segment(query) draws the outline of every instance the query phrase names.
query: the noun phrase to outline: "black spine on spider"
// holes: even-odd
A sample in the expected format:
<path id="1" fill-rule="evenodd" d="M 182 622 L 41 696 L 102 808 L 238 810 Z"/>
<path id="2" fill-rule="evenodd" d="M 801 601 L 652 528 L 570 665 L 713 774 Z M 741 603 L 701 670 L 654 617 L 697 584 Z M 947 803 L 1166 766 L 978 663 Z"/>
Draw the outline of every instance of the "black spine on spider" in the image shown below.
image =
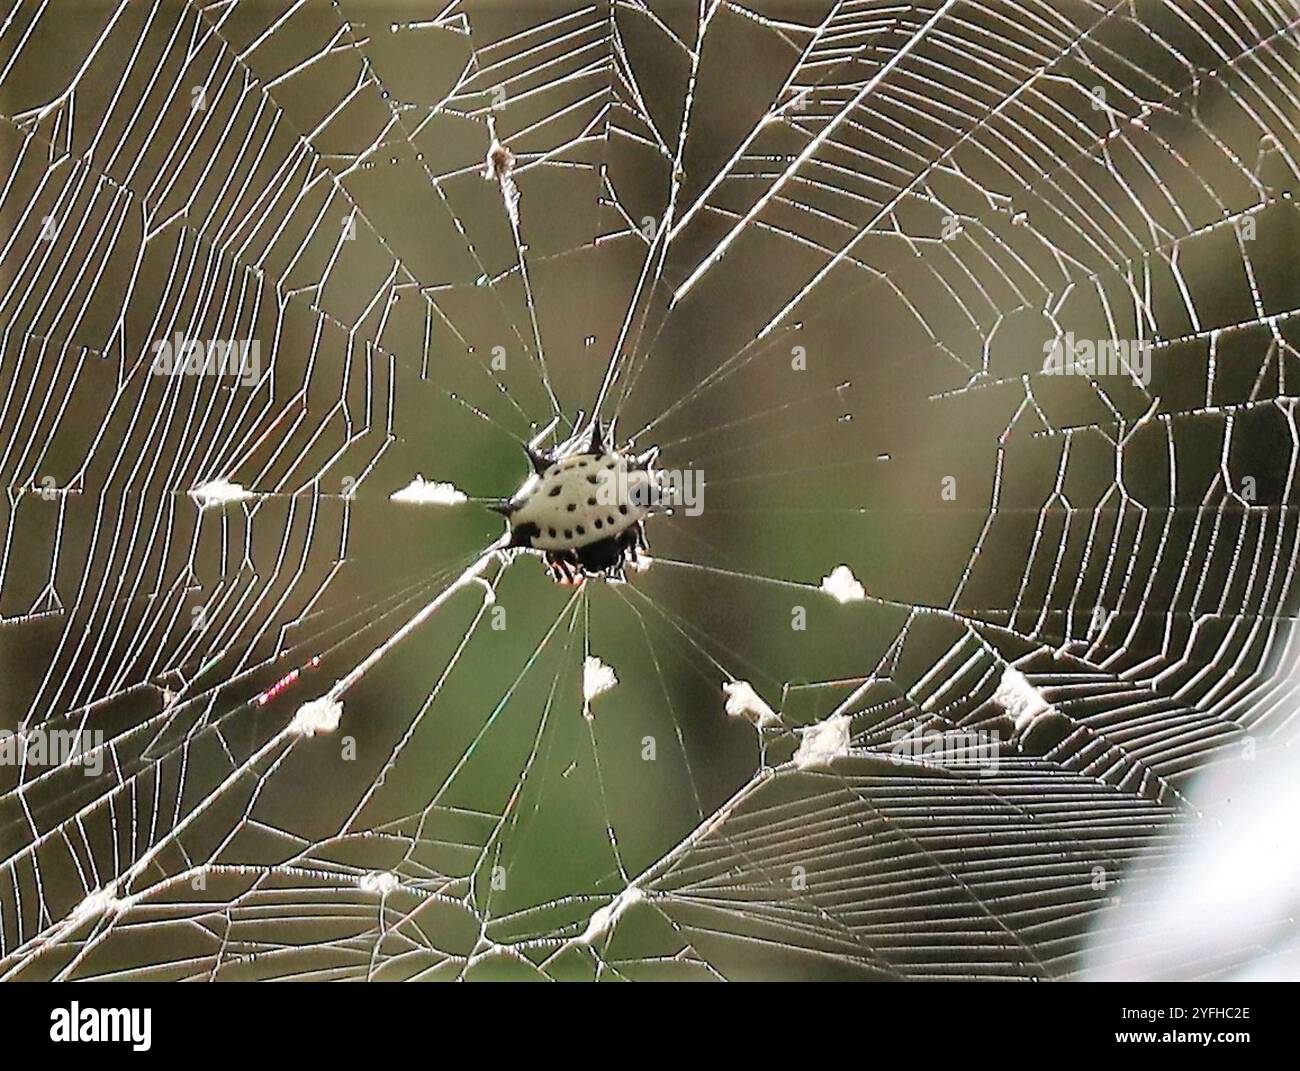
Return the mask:
<path id="1" fill-rule="evenodd" d="M 536 449 L 527 442 L 521 442 L 521 447 L 529 461 L 534 473 L 541 478 L 556 463 L 556 459 Z M 589 445 L 584 454 L 599 457 L 605 453 L 604 431 L 600 420 L 597 416 L 593 421 Z M 504 499 L 494 502 L 486 503 L 486 508 L 508 518 L 518 509 L 520 504 L 513 499 Z M 629 462 L 630 467 L 646 469 L 649 464 L 641 464 L 641 458 Z"/>
<path id="2" fill-rule="evenodd" d="M 532 466 L 534 473 L 540 476 L 544 474 L 549 467 L 554 464 L 554 460 L 544 454 L 537 451 L 525 442 L 523 448 Z"/>

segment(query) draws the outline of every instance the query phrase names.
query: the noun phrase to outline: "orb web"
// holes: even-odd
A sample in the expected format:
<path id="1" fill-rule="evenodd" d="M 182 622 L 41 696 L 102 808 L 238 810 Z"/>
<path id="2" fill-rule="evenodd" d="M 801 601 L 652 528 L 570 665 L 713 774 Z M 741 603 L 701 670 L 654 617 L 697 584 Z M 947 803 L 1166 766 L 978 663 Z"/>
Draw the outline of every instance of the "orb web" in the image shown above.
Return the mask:
<path id="1" fill-rule="evenodd" d="M 1294 735 L 1295 615 L 1297 24 L 1291 3 L 823 2 L 339 3 L 10 4 L 0 22 L 0 475 L 0 723 L 9 733 L 90 741 L 54 762 L 26 751 L 0 768 L 0 978 L 1070 977 L 1090 923 L 1138 875 L 1167 866 L 1203 817 L 1186 790 L 1196 773 Z M 559 446 L 596 410 L 667 467 L 705 474 L 705 508 L 651 520 L 651 565 L 622 585 L 553 586 L 532 557 L 501 553 L 499 524 L 481 506 L 518 486 L 521 441 Z M 179 360 L 194 339 L 258 343 L 234 374 L 157 375 L 161 343 Z M 1044 354 L 1061 338 L 1139 345 L 1150 365 L 1045 371 Z M 1013 729 L 994 767 L 957 746 L 899 762 L 900 736 L 948 741 Z"/>

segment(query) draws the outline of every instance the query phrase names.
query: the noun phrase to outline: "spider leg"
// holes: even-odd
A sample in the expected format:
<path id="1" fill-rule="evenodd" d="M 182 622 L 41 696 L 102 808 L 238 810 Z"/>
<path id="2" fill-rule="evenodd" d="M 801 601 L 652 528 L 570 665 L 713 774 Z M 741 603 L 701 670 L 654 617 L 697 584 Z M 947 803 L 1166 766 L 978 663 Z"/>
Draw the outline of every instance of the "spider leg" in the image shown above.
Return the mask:
<path id="1" fill-rule="evenodd" d="M 581 582 L 584 578 L 580 565 L 575 555 L 568 551 L 554 551 L 547 556 L 548 566 L 553 580 L 557 583 L 565 585 L 573 585 Z"/>
<path id="2" fill-rule="evenodd" d="M 638 543 L 637 526 L 632 526 L 622 531 L 618 536 L 616 544 L 618 553 L 618 558 L 604 570 L 604 575 L 612 580 L 626 581 L 625 565 L 629 562 L 635 563 L 638 559 L 637 548 Z"/>

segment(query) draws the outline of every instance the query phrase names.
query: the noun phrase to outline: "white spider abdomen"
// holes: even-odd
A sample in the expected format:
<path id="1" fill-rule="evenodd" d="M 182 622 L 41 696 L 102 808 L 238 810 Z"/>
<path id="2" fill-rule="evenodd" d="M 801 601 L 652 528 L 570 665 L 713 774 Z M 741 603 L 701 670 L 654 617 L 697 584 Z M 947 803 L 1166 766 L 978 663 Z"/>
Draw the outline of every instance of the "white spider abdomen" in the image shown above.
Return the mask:
<path id="1" fill-rule="evenodd" d="M 647 469 L 631 467 L 621 454 L 607 452 L 599 455 L 584 454 L 565 458 L 548 467 L 538 478 L 534 486 L 519 498 L 510 516 L 512 527 L 535 524 L 539 532 L 532 538 L 532 546 L 543 551 L 576 549 L 619 534 L 644 518 L 649 511 L 653 478 Z"/>

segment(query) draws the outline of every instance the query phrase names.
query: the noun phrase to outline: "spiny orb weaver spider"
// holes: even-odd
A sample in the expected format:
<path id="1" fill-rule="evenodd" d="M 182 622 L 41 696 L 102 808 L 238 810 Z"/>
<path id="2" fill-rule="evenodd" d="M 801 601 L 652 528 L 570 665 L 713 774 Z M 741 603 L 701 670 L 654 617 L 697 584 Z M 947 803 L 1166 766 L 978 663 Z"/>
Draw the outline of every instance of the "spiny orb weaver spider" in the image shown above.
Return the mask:
<path id="1" fill-rule="evenodd" d="M 606 447 L 600 421 L 595 419 L 586 450 L 552 458 L 524 444 L 535 473 L 511 499 L 488 506 L 508 519 L 510 547 L 540 551 L 553 581 L 572 584 L 584 578 L 601 576 L 616 580 L 625 580 L 624 565 L 637 562 L 639 550 L 648 549 L 643 523 L 656 502 L 658 477 L 651 467 L 658 451 L 656 447 L 633 457 L 614 446 Z"/>

